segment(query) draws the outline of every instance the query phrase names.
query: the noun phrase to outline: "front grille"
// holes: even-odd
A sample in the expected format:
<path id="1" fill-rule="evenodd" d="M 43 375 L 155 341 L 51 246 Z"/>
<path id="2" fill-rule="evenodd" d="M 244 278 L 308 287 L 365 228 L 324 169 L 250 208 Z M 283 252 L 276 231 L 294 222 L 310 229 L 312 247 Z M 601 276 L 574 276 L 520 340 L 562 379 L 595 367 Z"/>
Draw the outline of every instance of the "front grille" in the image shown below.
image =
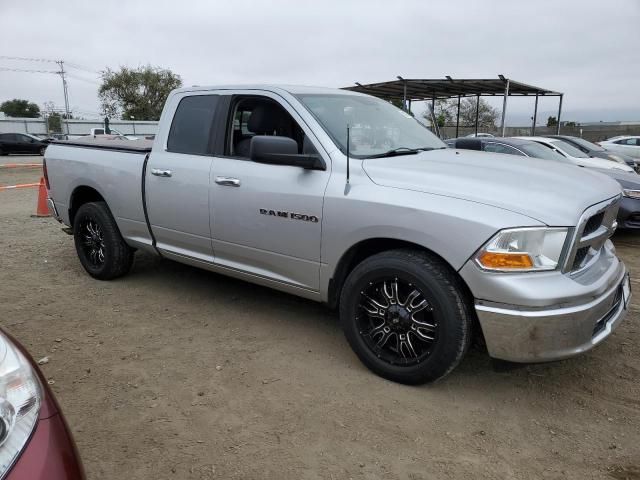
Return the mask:
<path id="1" fill-rule="evenodd" d="M 618 309 L 623 298 L 623 288 L 622 283 L 616 291 L 612 307 L 596 324 L 591 337 L 595 336 L 602 331 L 605 327 L 608 321 L 614 316 Z"/>
<path id="2" fill-rule="evenodd" d="M 576 270 L 580 268 L 582 265 L 586 257 L 589 252 L 590 248 L 588 245 L 587 247 L 583 247 L 578 249 L 576 252 L 572 268 L 572 270 Z"/>
<path id="3" fill-rule="evenodd" d="M 588 235 L 596 231 L 601 225 L 604 218 L 605 211 L 603 211 L 591 217 L 586 223 L 584 228 L 583 235 L 584 236 Z"/>
<path id="4" fill-rule="evenodd" d="M 585 268 L 596 260 L 600 254 L 606 241 L 612 234 L 615 229 L 615 222 L 619 205 L 619 197 L 613 200 L 591 207 L 584 212 L 575 231 L 573 242 L 568 255 L 565 261 L 565 271 L 576 272 Z"/>

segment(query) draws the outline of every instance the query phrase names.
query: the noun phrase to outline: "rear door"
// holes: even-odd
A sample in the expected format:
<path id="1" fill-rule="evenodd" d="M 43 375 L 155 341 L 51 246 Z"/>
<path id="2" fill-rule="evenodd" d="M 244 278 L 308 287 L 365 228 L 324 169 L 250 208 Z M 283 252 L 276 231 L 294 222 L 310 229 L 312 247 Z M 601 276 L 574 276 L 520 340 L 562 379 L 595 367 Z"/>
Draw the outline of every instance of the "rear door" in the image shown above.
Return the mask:
<path id="1" fill-rule="evenodd" d="M 228 97 L 230 114 L 226 116 L 225 140 L 219 153 L 215 156 L 211 177 L 211 193 L 212 197 L 211 222 L 216 265 L 300 289 L 319 291 L 321 225 L 324 193 L 330 176 L 330 161 L 310 129 L 292 107 L 278 95 L 262 91 L 252 95 L 236 95 Z M 269 135 L 274 133 L 298 140 L 300 152 L 322 155 L 327 170 L 306 170 L 296 166 L 261 164 L 251 161 L 246 150 L 240 147 L 252 134 Z M 251 131 L 252 119 L 246 106 L 262 102 L 276 102 L 286 126 L 274 126 L 274 131 L 266 132 L 270 127 Z"/>
<path id="2" fill-rule="evenodd" d="M 213 123 L 220 96 L 206 92 L 183 92 L 171 97 L 168 101 L 158 135 L 147 165 L 145 186 L 148 216 L 158 249 L 167 256 L 186 258 L 208 263 L 213 262 L 209 216 L 209 178 L 212 162 L 212 147 L 214 140 Z"/>
<path id="3" fill-rule="evenodd" d="M 18 153 L 17 142 L 16 134 L 9 133 L 7 134 L 3 134 L 0 139 L 2 142 L 2 149 L 4 153 Z"/>
<path id="4" fill-rule="evenodd" d="M 17 153 L 39 153 L 40 147 L 40 142 L 36 141 L 33 137 L 21 134 L 16 134 L 17 142 Z"/>

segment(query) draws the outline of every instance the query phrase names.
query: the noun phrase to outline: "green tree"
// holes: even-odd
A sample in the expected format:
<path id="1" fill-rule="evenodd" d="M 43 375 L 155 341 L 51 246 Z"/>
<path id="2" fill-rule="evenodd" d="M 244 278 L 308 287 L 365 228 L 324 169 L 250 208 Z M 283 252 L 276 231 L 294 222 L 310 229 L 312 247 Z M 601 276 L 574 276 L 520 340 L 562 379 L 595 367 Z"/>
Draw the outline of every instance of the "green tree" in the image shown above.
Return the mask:
<path id="1" fill-rule="evenodd" d="M 551 127 L 556 126 L 558 122 L 556 117 L 554 116 L 549 116 L 547 122 L 547 127 Z"/>
<path id="2" fill-rule="evenodd" d="M 388 99 L 387 101 L 398 108 L 404 110 L 403 101 L 402 99 Z M 408 111 L 406 112 L 412 116 L 414 116 L 414 114 L 412 111 Z"/>
<path id="3" fill-rule="evenodd" d="M 435 114 L 439 127 L 455 125 L 457 112 L 457 99 L 445 99 L 435 101 Z M 480 128 L 492 129 L 496 128 L 496 123 L 500 112 L 481 97 L 479 106 L 478 124 Z M 476 112 L 477 98 L 465 98 L 461 100 L 460 109 L 460 126 L 474 126 L 476 121 Z M 430 121 L 430 112 L 428 110 L 424 112 L 423 116 Z"/>
<path id="4" fill-rule="evenodd" d="M 62 132 L 62 125 L 61 118 L 62 118 L 60 114 L 56 112 L 54 112 L 48 115 L 48 128 L 50 132 Z"/>
<path id="5" fill-rule="evenodd" d="M 404 109 L 403 101 L 400 99 L 388 99 L 389 103 L 390 103 L 398 108 L 403 109 Z"/>
<path id="6" fill-rule="evenodd" d="M 455 105 L 450 102 L 450 100 L 444 99 L 435 101 L 434 114 L 437 123 L 439 127 L 443 127 L 449 124 L 453 121 L 455 121 Z M 430 123 L 432 123 L 431 112 L 431 102 L 428 101 L 427 109 L 422 113 L 422 117 L 426 119 Z"/>
<path id="7" fill-rule="evenodd" d="M 37 104 L 21 99 L 15 99 L 3 102 L 0 106 L 0 111 L 6 113 L 4 114 L 10 117 L 31 118 L 38 118 L 40 115 L 40 110 Z"/>
<path id="8" fill-rule="evenodd" d="M 182 86 L 182 81 L 180 77 L 169 70 L 148 65 L 134 69 L 121 67 L 119 71 L 108 69 L 102 73 L 102 84 L 99 89 L 99 96 L 104 114 L 109 117 L 134 118 L 138 120 L 159 120 L 165 101 L 171 90 Z"/>

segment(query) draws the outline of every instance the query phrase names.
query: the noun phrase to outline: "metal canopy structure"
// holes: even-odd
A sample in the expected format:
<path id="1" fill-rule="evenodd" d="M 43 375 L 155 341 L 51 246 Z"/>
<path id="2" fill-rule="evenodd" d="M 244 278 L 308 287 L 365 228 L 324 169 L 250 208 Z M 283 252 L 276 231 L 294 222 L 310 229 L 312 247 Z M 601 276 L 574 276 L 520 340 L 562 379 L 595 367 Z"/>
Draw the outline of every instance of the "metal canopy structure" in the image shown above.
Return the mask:
<path id="1" fill-rule="evenodd" d="M 344 89 L 368 94 L 388 100 L 402 100 L 405 110 L 410 110 L 412 101 L 431 101 L 435 107 L 435 100 L 457 98 L 456 135 L 458 137 L 461 98 L 472 97 L 477 97 L 475 132 L 478 133 L 479 100 L 481 96 L 503 96 L 503 105 L 501 123 L 501 134 L 505 134 L 505 122 L 508 96 L 526 96 L 535 97 L 535 102 L 532 126 L 532 135 L 535 135 L 535 126 L 537 118 L 538 98 L 542 96 L 554 96 L 559 97 L 559 104 L 557 122 L 557 132 L 560 133 L 560 120 L 562 108 L 563 93 L 550 90 L 509 79 L 499 74 L 497 78 L 489 79 L 457 79 L 447 76 L 443 79 L 405 79 L 399 76 L 392 81 L 363 85 L 357 82 L 354 86 L 344 87 Z"/>

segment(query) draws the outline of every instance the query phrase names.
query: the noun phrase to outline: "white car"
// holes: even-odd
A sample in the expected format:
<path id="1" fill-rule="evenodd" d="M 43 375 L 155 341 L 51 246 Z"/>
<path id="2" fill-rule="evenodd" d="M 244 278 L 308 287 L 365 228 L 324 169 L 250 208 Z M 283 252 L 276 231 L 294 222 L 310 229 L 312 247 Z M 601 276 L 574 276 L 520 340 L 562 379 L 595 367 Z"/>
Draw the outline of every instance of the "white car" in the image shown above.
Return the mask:
<path id="1" fill-rule="evenodd" d="M 106 134 L 104 128 L 90 128 L 90 135 L 94 137 L 99 136 L 105 136 L 112 135 L 122 137 L 127 140 L 137 140 L 140 138 L 137 136 L 124 134 L 115 129 L 110 129 L 111 134 Z"/>
<path id="2" fill-rule="evenodd" d="M 562 140 L 554 138 L 542 137 L 535 136 L 531 137 L 521 136 L 523 137 L 513 137 L 525 140 L 531 140 L 548 147 L 577 165 L 584 167 L 608 169 L 617 169 L 629 172 L 634 172 L 633 168 L 621 163 L 611 161 L 599 158 L 593 158 L 572 145 Z"/>
<path id="3" fill-rule="evenodd" d="M 636 158 L 640 158 L 640 136 L 617 136 L 604 141 L 598 142 L 605 149 L 613 152 L 622 153 Z"/>
<path id="4" fill-rule="evenodd" d="M 486 138 L 494 138 L 494 135 L 493 135 L 489 133 L 473 133 L 465 136 L 467 137 Z"/>

